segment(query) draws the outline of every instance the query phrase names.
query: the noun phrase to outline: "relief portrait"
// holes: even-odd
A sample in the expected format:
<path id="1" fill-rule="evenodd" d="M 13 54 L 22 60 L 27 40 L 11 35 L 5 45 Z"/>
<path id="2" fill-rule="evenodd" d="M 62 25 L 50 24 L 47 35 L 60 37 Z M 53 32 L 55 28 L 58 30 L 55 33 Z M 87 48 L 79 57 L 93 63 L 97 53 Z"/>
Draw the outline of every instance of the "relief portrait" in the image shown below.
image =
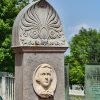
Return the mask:
<path id="1" fill-rule="evenodd" d="M 57 77 L 54 69 L 51 65 L 47 64 L 42 64 L 38 66 L 35 70 L 33 74 L 33 87 L 37 95 L 41 97 L 42 98 L 48 98 L 53 96 L 56 88 L 57 82 Z"/>

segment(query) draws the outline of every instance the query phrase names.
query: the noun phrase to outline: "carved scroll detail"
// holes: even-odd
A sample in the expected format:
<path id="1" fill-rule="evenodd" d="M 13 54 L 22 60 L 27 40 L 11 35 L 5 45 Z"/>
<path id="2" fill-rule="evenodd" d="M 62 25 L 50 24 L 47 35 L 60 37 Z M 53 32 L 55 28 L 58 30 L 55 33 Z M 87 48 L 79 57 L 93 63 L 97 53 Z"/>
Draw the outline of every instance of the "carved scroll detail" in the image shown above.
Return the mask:
<path id="1" fill-rule="evenodd" d="M 38 2 L 29 8 L 22 18 L 19 23 L 18 34 L 19 32 L 20 45 L 25 46 L 29 46 L 27 45 L 32 46 L 30 45 L 37 46 L 35 45 L 44 46 L 60 46 L 65 45 L 65 41 L 62 41 L 66 39 L 64 39 L 64 35 L 61 24 L 59 17 L 56 12 L 52 7 L 52 6 L 48 5 L 50 4 L 45 1 L 46 0 L 42 0 Z"/>

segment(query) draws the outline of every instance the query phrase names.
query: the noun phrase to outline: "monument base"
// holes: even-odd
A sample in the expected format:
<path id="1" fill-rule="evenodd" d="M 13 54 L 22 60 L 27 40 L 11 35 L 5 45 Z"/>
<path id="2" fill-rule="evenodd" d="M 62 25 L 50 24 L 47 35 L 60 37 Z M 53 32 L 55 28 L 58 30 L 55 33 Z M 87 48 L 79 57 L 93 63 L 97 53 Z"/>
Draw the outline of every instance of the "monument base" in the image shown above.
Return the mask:
<path id="1" fill-rule="evenodd" d="M 15 96 L 15 100 L 65 100 L 65 91 L 64 93 L 65 88 L 64 69 L 64 54 L 62 53 L 17 53 L 16 56 L 16 66 L 15 73 L 16 85 Z M 33 88 L 32 82 L 33 84 L 32 79 L 33 73 L 37 66 L 44 63 L 46 63 L 50 65 L 54 68 L 57 75 L 57 87 L 55 92 L 54 97 L 53 97 L 49 99 L 42 99 L 38 96 L 36 94 Z"/>

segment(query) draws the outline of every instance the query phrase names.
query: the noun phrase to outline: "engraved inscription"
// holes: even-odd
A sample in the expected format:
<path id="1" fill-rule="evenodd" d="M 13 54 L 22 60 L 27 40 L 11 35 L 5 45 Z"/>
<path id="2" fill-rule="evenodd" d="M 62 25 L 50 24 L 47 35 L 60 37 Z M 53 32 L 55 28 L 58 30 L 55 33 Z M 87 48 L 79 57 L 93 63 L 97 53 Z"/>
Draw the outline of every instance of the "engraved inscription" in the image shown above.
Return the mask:
<path id="1" fill-rule="evenodd" d="M 99 100 L 100 98 L 100 66 L 98 65 L 87 65 L 86 67 L 86 71 L 85 69 L 86 73 L 85 81 L 86 87 L 85 91 L 86 95 L 86 100 Z"/>

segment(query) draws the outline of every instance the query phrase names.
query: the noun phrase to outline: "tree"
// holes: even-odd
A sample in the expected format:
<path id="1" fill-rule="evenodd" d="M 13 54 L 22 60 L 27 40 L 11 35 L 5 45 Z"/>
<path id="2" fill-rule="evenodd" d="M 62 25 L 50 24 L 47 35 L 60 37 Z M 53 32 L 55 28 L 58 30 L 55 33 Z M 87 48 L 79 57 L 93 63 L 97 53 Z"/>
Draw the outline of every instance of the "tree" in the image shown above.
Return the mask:
<path id="1" fill-rule="evenodd" d="M 69 55 L 70 56 L 66 56 L 65 59 L 65 65 L 68 64 L 69 66 L 69 83 L 72 84 L 84 84 L 84 68 L 73 56 Z"/>
<path id="2" fill-rule="evenodd" d="M 71 54 L 70 55 L 65 57 L 65 63 L 69 63 L 70 67 L 70 83 L 73 84 L 84 84 L 84 65 L 87 63 L 92 64 L 96 63 L 94 64 L 99 64 L 100 60 L 100 32 L 99 32 L 94 29 L 87 29 L 81 28 L 78 34 L 75 35 L 70 42 L 70 46 L 71 52 L 70 50 Z"/>
<path id="3" fill-rule="evenodd" d="M 89 29 L 87 30 L 83 28 L 79 31 L 79 33 L 73 37 L 71 42 L 70 43 L 71 55 L 73 55 L 80 64 L 83 64 L 81 65 L 88 63 L 99 63 L 100 61 L 100 32 L 98 32 L 94 29 Z"/>
<path id="4" fill-rule="evenodd" d="M 28 4 L 28 0 L 0 0 L 0 71 L 5 71 L 14 72 L 14 55 L 11 49 L 11 38 L 12 28 L 14 21 L 15 18 L 20 10 L 27 4 Z"/>

